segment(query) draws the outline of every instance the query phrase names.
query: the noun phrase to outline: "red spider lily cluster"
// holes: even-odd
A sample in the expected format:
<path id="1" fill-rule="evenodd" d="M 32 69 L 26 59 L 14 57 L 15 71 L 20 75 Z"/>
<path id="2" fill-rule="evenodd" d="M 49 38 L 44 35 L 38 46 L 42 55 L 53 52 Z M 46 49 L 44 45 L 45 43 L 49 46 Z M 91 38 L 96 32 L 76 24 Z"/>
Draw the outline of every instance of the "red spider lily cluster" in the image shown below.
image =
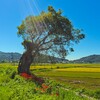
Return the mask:
<path id="1" fill-rule="evenodd" d="M 41 88 L 36 88 L 37 92 L 38 90 L 42 92 L 40 93 L 46 93 L 47 91 L 50 87 L 48 86 L 44 83 L 41 85 Z"/>
<path id="2" fill-rule="evenodd" d="M 52 90 L 51 87 L 45 84 L 43 79 L 39 78 L 34 75 L 29 74 L 25 73 L 22 73 L 19 75 L 27 79 L 32 79 L 32 80 L 37 82 L 37 83 L 41 84 L 41 88 L 36 88 L 37 91 L 41 91 L 41 93 L 46 93 L 48 89 L 49 90 L 51 91 Z M 59 96 L 59 92 L 56 92 L 56 95 L 55 93 L 53 94 L 49 93 L 53 96 L 55 95 L 58 96 Z"/>
<path id="3" fill-rule="evenodd" d="M 59 93 L 55 93 L 57 94 L 51 94 L 51 96 L 59 96 Z"/>
<path id="4" fill-rule="evenodd" d="M 44 82 L 42 85 L 42 88 L 46 89 L 50 87 L 48 86 L 47 86 Z"/>
<path id="5" fill-rule="evenodd" d="M 59 96 L 59 93 L 56 93 L 56 96 Z"/>
<path id="6" fill-rule="evenodd" d="M 41 84 L 45 81 L 41 78 L 39 78 L 34 75 L 29 74 L 25 73 L 22 73 L 19 75 L 27 79 L 32 79 L 32 80 L 37 82 L 37 83 Z"/>
<path id="7" fill-rule="evenodd" d="M 28 79 L 32 79 L 33 77 L 33 76 L 26 73 L 21 73 L 20 75 L 25 78 Z"/>

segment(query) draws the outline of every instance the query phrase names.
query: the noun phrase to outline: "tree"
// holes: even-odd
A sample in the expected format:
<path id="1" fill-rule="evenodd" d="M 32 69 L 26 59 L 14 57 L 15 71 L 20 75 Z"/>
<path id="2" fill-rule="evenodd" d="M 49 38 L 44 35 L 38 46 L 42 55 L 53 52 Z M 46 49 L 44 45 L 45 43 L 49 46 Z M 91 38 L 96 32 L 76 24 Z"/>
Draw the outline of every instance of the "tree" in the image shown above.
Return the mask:
<path id="1" fill-rule="evenodd" d="M 30 74 L 30 66 L 33 61 L 39 54 L 54 55 L 57 57 L 59 57 L 63 58 L 67 55 L 69 51 L 74 51 L 72 47 L 72 44 L 75 43 L 79 43 L 79 41 L 85 37 L 84 34 L 81 33 L 81 30 L 77 29 L 74 29 L 71 22 L 66 17 L 62 16 L 62 11 L 60 10 L 57 11 L 51 6 L 48 7 L 48 12 L 44 12 L 44 10 L 40 15 L 36 16 L 29 16 L 23 21 L 22 22 L 20 26 L 18 26 L 18 35 L 21 36 L 22 36 L 23 40 L 22 46 L 23 45 L 25 49 L 25 51 L 22 56 L 19 62 L 18 68 L 18 72 L 19 74 L 24 72 L 28 74 Z"/>

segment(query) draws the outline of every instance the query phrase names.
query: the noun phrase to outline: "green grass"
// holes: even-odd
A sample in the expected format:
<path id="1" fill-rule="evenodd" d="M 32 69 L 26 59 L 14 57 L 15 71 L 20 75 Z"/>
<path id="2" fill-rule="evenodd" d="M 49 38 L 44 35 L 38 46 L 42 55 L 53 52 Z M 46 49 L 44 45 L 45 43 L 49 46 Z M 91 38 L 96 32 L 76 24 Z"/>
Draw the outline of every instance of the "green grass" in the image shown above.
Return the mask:
<path id="1" fill-rule="evenodd" d="M 78 96 L 73 92 L 78 91 L 79 93 L 83 92 L 82 93 L 98 99 L 100 99 L 100 74 L 98 71 L 100 67 L 100 64 L 40 64 L 33 66 L 32 64 L 31 69 L 32 73 L 34 73 L 38 76 L 46 78 L 50 78 L 48 82 L 45 82 L 53 87 L 52 92 L 54 95 L 51 94 L 47 92 L 45 93 L 41 93 L 41 91 L 35 91 L 35 88 L 40 87 L 40 86 L 33 82 L 28 80 L 28 81 L 16 75 L 14 79 L 11 79 L 12 74 L 16 72 L 17 66 L 17 64 L 4 63 L 0 64 L 0 100 L 21 100 L 23 99 L 21 98 L 26 98 L 22 100 L 57 100 L 57 99 L 60 100 L 82 100 L 86 99 L 79 96 Z M 64 87 L 71 89 L 68 91 L 66 91 L 61 88 L 59 88 L 60 93 L 59 98 L 56 96 L 55 97 L 56 91 L 56 87 L 59 83 L 60 81 L 60 85 L 64 84 Z M 54 81 L 50 82 L 52 81 L 50 80 L 56 80 Z M 92 69 L 92 71 L 89 70 Z"/>
<path id="2" fill-rule="evenodd" d="M 71 90 L 67 91 L 61 88 L 64 85 L 60 83 L 55 81 L 46 79 L 45 82 L 45 84 L 48 84 L 51 88 L 51 92 L 50 90 L 43 93 L 43 92 L 40 91 L 42 90 L 38 90 L 35 88 L 41 88 L 41 85 L 39 85 L 31 80 L 27 80 L 16 74 L 15 77 L 12 78 L 13 73 L 16 73 L 16 69 L 14 68 L 4 67 L 0 67 L 0 100 L 89 100 L 80 96 L 78 96 Z M 60 93 L 59 94 L 57 97 L 56 93 Z"/>
<path id="3" fill-rule="evenodd" d="M 86 72 L 72 71 L 62 71 L 54 69 L 49 70 L 45 69 L 44 70 L 42 69 L 35 71 L 32 72 L 39 76 L 51 78 L 49 79 L 53 79 L 57 81 L 65 84 L 75 90 L 80 89 L 78 90 L 84 89 L 84 91 L 85 89 L 84 94 L 86 94 L 90 96 L 96 97 L 100 99 L 100 95 L 99 97 L 100 93 L 100 73 L 98 72 L 88 72 L 84 71 Z"/>

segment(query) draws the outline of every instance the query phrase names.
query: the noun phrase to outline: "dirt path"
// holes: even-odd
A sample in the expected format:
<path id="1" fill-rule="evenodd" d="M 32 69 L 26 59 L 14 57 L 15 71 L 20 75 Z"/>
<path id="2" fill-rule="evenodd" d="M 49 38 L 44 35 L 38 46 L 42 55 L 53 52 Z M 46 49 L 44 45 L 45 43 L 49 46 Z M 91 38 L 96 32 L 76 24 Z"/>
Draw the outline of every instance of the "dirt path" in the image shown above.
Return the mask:
<path id="1" fill-rule="evenodd" d="M 85 94 L 73 91 L 77 96 L 83 97 L 88 99 L 89 100 L 98 100 L 100 99 L 96 99 L 92 97 L 85 95 Z M 62 87 L 58 87 L 61 88 L 64 90 L 69 91 L 70 89 Z"/>

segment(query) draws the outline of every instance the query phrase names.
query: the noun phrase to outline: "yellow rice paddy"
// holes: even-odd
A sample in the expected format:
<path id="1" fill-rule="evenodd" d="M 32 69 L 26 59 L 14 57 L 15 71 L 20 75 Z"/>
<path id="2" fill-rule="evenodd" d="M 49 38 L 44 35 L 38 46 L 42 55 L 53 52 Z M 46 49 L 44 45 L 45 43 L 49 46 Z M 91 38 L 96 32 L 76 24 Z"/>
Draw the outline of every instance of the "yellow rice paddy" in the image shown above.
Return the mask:
<path id="1" fill-rule="evenodd" d="M 58 71 L 67 71 L 80 72 L 100 72 L 100 68 L 67 68 L 65 69 L 55 69 Z"/>

